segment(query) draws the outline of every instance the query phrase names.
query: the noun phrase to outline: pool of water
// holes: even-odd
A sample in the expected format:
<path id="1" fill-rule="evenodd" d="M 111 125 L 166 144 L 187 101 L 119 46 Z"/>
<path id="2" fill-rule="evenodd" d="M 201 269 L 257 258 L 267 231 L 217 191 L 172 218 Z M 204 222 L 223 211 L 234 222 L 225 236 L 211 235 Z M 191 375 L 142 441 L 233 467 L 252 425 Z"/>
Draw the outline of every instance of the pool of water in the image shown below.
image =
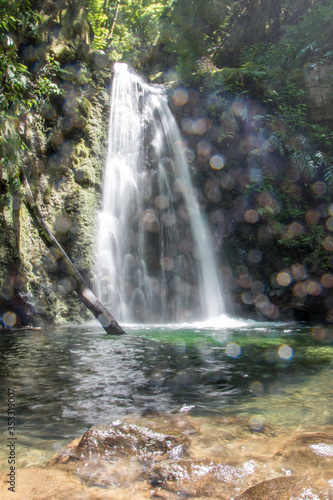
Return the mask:
<path id="1" fill-rule="evenodd" d="M 38 463 L 44 463 L 67 443 L 93 425 L 105 424 L 128 415 L 145 415 L 191 409 L 191 414 L 209 419 L 227 413 L 248 419 L 255 428 L 268 424 L 284 428 L 315 424 L 319 426 L 333 425 L 333 390 L 331 382 L 333 375 L 333 339 L 331 327 L 296 323 L 261 323 L 233 320 L 223 317 L 211 324 L 173 325 L 126 325 L 127 335 L 119 337 L 106 336 L 99 325 L 50 327 L 39 330 L 0 331 L 1 425 L 0 440 L 3 444 L 8 437 L 7 422 L 8 388 L 16 391 L 16 434 L 18 442 L 18 463 L 22 466 Z M 4 469 L 8 456 L 4 445 L 0 451 L 0 467 Z"/>

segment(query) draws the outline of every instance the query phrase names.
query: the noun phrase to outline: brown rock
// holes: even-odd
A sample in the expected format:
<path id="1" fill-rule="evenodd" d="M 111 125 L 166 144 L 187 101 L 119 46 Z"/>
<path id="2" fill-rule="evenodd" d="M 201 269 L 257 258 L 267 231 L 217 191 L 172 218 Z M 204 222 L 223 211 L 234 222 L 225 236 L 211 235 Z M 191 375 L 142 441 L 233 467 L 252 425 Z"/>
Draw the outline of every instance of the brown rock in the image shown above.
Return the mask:
<path id="1" fill-rule="evenodd" d="M 324 500 L 324 496 L 317 492 L 307 480 L 293 476 L 287 477 L 280 477 L 265 481 L 263 481 L 247 489 L 240 495 L 234 498 L 237 500 L 289 500 L 292 498 L 308 498 L 306 499 L 316 498 L 316 500 Z"/>
<path id="2" fill-rule="evenodd" d="M 119 422 L 115 422 L 109 426 L 101 427 L 93 427 L 86 431 L 76 448 L 75 453 L 78 458 L 103 458 L 108 461 L 112 461 L 116 458 L 134 456 L 142 460 L 146 460 L 157 456 L 163 458 L 177 457 L 183 454 L 189 445 L 189 441 L 187 437 L 181 434 L 177 435 L 166 434 L 154 431 L 150 429 L 131 424 Z"/>
<path id="3" fill-rule="evenodd" d="M 87 490 L 77 478 L 67 472 L 55 469 L 47 469 L 36 467 L 27 467 L 27 468 L 16 470 L 15 491 L 8 491 L 9 484 L 7 482 L 7 471 L 0 473 L 0 498 L 4 499 L 9 498 L 13 500 L 33 500 L 52 499 L 63 500 L 88 498 L 85 496 L 80 496 Z"/>
<path id="4" fill-rule="evenodd" d="M 304 468 L 320 468 L 321 470 L 328 469 L 333 469 L 333 432 L 327 429 L 327 432 L 303 432 L 296 435 L 284 445 L 277 455 L 282 457 L 283 461 L 295 470 L 297 468 L 301 474 Z"/>

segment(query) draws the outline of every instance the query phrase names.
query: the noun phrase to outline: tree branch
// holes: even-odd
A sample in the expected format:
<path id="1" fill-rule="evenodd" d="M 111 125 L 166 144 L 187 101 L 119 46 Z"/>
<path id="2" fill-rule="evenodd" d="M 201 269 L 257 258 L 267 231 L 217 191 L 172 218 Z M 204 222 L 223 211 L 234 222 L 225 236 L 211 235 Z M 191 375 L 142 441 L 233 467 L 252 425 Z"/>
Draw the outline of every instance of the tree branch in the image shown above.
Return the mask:
<path id="1" fill-rule="evenodd" d="M 114 335 L 120 335 L 125 333 L 114 318 L 106 308 L 101 304 L 87 285 L 85 281 L 55 237 L 47 224 L 44 220 L 39 208 L 34 199 L 30 187 L 27 177 L 23 169 L 22 169 L 25 187 L 25 202 L 29 212 L 39 232 L 41 238 L 48 248 L 56 248 L 60 255 L 67 273 L 75 280 L 75 290 L 78 296 L 83 303 L 92 313 L 102 326 L 107 333 Z"/>
<path id="2" fill-rule="evenodd" d="M 115 13 L 112 24 L 110 29 L 110 33 L 109 37 L 112 42 L 113 37 L 113 33 L 117 18 L 120 6 L 120 0 L 117 0 L 116 8 Z"/>

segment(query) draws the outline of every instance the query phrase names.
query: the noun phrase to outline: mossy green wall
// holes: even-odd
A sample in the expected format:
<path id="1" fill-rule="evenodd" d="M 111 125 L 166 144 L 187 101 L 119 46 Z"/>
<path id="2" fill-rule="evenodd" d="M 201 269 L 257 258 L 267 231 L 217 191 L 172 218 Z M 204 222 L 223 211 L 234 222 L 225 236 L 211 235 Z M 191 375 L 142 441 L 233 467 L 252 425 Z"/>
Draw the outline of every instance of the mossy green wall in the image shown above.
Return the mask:
<path id="1" fill-rule="evenodd" d="M 22 166 L 26 173 L 36 201 L 45 220 L 72 261 L 91 287 L 93 287 L 96 213 L 100 198 L 100 186 L 103 173 L 107 132 L 109 97 L 112 61 L 106 56 L 89 49 L 89 28 L 82 0 L 75 0 L 71 5 L 44 3 L 43 53 L 37 58 L 37 46 L 21 52 L 30 56 L 24 62 L 32 72 L 39 65 L 35 78 L 38 82 L 53 71 L 51 79 L 58 91 L 49 95 L 37 111 L 35 107 L 17 126 L 26 148 L 21 153 Z M 78 322 L 92 319 L 92 315 L 81 303 L 72 290 L 75 286 L 62 270 L 59 258 L 55 251 L 46 249 L 24 204 L 24 189 L 23 185 L 13 194 L 9 192 L 9 183 L 3 170 L 0 177 L 1 188 L 0 203 L 0 229 L 3 237 L 0 243 L 1 268 L 0 272 L 1 286 L 28 294 L 37 311 L 50 321 L 63 322 Z"/>

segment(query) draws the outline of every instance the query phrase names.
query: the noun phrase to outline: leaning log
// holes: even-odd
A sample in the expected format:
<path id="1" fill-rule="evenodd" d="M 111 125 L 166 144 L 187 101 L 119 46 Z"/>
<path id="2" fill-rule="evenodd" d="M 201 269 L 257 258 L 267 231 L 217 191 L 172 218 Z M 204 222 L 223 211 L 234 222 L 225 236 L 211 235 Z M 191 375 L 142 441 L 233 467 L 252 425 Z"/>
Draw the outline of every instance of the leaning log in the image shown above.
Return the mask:
<path id="1" fill-rule="evenodd" d="M 108 334 L 116 335 L 120 335 L 125 333 L 115 319 L 105 307 L 100 302 L 89 288 L 84 279 L 55 237 L 42 215 L 40 210 L 33 197 L 27 177 L 23 170 L 23 175 L 25 187 L 25 203 L 30 214 L 39 232 L 41 239 L 48 248 L 56 248 L 65 269 L 69 276 L 73 278 L 75 282 L 75 291 L 82 302 L 92 313 Z"/>

